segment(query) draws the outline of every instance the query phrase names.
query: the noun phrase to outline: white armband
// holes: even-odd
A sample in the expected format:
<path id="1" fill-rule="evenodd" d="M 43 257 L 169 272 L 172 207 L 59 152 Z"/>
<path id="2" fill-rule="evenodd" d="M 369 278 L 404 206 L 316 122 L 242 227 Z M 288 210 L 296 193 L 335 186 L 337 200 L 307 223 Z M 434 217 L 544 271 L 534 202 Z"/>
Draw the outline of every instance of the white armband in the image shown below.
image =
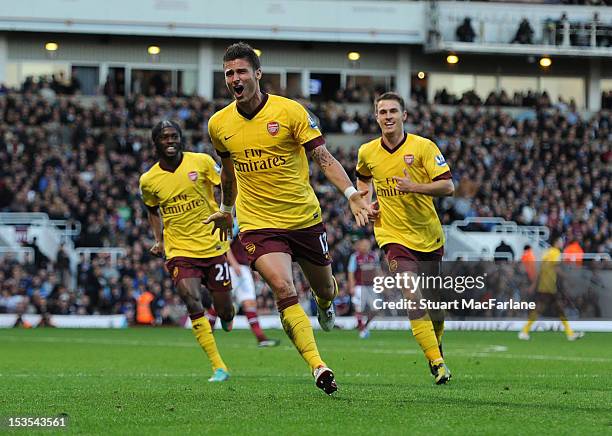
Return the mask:
<path id="1" fill-rule="evenodd" d="M 349 201 L 350 197 L 355 193 L 358 192 L 356 188 L 352 185 L 350 186 L 344 190 L 344 195 Z"/>
<path id="2" fill-rule="evenodd" d="M 232 214 L 234 209 L 233 206 L 228 206 L 222 203 L 221 203 L 220 207 L 220 211 L 226 213 Z"/>

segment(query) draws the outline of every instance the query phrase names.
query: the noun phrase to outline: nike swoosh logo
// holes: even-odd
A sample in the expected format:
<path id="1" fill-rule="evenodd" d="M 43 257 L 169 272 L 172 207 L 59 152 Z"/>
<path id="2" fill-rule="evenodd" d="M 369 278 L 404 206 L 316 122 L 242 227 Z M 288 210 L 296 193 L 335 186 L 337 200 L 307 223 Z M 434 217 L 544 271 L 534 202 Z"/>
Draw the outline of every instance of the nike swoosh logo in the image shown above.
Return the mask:
<path id="1" fill-rule="evenodd" d="M 231 284 L 231 281 L 225 281 L 224 283 L 223 281 L 223 286 L 227 286 Z"/>
<path id="2" fill-rule="evenodd" d="M 237 134 L 234 134 L 229 136 L 224 136 L 224 140 L 226 141 L 230 139 L 231 138 Z"/>

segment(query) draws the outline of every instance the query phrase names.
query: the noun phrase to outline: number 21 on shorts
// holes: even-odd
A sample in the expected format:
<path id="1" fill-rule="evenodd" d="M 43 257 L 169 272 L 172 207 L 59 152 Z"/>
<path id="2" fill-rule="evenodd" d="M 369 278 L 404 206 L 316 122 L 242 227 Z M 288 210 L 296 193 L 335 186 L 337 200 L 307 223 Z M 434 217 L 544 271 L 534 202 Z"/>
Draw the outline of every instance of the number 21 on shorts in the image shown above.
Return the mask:
<path id="1" fill-rule="evenodd" d="M 217 269 L 217 273 L 215 277 L 215 280 L 219 282 L 230 280 L 230 273 L 229 266 L 227 262 L 222 263 L 224 264 L 216 264 L 215 267 L 216 271 Z"/>

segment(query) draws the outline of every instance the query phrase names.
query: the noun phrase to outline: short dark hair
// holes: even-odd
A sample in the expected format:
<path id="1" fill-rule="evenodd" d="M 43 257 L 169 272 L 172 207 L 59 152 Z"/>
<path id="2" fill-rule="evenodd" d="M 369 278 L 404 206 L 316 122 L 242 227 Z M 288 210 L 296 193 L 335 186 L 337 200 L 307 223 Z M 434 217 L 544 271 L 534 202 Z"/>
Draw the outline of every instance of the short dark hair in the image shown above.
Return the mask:
<path id="1" fill-rule="evenodd" d="M 227 48 L 223 58 L 223 63 L 230 61 L 238 59 L 244 59 L 248 61 L 254 70 L 260 69 L 261 67 L 260 59 L 259 58 L 252 47 L 248 44 L 244 42 L 239 42 L 231 45 Z"/>
<path id="2" fill-rule="evenodd" d="M 161 134 L 162 130 L 165 128 L 172 128 L 176 129 L 178 133 L 181 140 L 182 141 L 183 136 L 182 131 L 178 123 L 172 120 L 165 119 L 159 122 L 152 128 L 151 133 L 151 137 L 154 143 L 156 143 L 157 139 Z"/>
<path id="3" fill-rule="evenodd" d="M 398 94 L 394 92 L 386 92 L 376 98 L 374 103 L 375 113 L 377 110 L 377 106 L 380 101 L 387 100 L 392 100 L 397 101 L 400 105 L 402 111 L 406 110 L 405 109 L 405 104 L 403 98 Z"/>

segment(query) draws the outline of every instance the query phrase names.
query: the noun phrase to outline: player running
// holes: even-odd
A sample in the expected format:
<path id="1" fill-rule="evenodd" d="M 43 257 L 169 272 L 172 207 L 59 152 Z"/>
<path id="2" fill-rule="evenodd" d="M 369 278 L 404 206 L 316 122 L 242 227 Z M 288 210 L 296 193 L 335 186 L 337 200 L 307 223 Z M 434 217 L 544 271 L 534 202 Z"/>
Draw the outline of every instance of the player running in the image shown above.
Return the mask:
<path id="1" fill-rule="evenodd" d="M 166 265 L 177 291 L 187 308 L 192 324 L 192 330 L 198 342 L 211 361 L 213 372 L 210 382 L 226 381 L 229 377 L 228 370 L 218 351 L 209 322 L 204 315 L 200 288 L 203 282 L 210 292 L 222 322 L 223 330 L 230 331 L 234 314 L 231 296 L 231 282 L 229 268 L 225 254 L 229 244 L 211 235 L 213 225 L 202 223 L 205 218 L 218 208 L 213 192 L 213 187 L 221 182 L 214 160 L 208 155 L 183 151 L 182 132 L 178 124 L 172 121 L 160 121 L 152 130 L 152 138 L 159 161 L 140 177 L 140 189 L 143 201 L 147 208 L 148 218 L 155 240 L 151 253 L 157 256 L 166 256 Z"/>
<path id="2" fill-rule="evenodd" d="M 561 249 L 563 248 L 563 239 L 559 236 L 554 237 L 552 246 L 544 252 L 539 275 L 536 284 L 536 308 L 529 313 L 528 321 L 518 335 L 519 339 L 524 340 L 529 340 L 530 336 L 529 332 L 534 322 L 536 321 L 540 314 L 545 313 L 550 306 L 555 308 L 563 325 L 566 336 L 569 341 L 573 341 L 582 338 L 585 334 L 582 332 L 574 332 L 569 324 L 563 308 L 562 297 L 558 291 L 559 284 L 557 279 L 560 274 Z"/>
<path id="3" fill-rule="evenodd" d="M 376 313 L 374 309 L 374 300 L 379 297 L 373 292 L 374 278 L 381 273 L 379 254 L 371 248 L 371 243 L 369 239 L 359 239 L 355 245 L 356 251 L 350 256 L 347 268 L 348 285 L 355 311 L 359 333 L 359 338 L 366 339 L 370 335 L 368 327 L 370 323 L 374 318 Z"/>
<path id="4" fill-rule="evenodd" d="M 260 274 L 273 291 L 284 330 L 311 369 L 317 386 L 329 395 L 338 390 L 333 372 L 320 357 L 308 317 L 299 304 L 292 276 L 292 260 L 297 261 L 309 282 L 318 308 L 318 318 L 322 329 L 328 331 L 333 328 L 335 315 L 332 303 L 339 290 L 332 274 L 330 257 L 319 203 L 309 181 L 307 153 L 318 164 L 329 181 L 345 194 L 358 225 L 366 225 L 371 205 L 364 198 L 366 194 L 355 189 L 342 166 L 326 149 L 324 139 L 316 124 L 302 106 L 296 102 L 279 96 L 265 94 L 259 89 L 262 72 L 259 58 L 247 43 L 235 43 L 226 50 L 223 60 L 226 84 L 235 101 L 211 117 L 208 127 L 212 142 L 222 161 L 222 208 L 205 221 L 215 223 L 215 229 L 219 228 L 221 240 L 225 240 L 231 232 L 234 202 L 240 229 L 240 240 L 247 252 L 249 262 Z"/>
<path id="5" fill-rule="evenodd" d="M 450 169 L 437 146 L 429 140 L 412 134 L 405 133 L 403 124 L 407 117 L 403 100 L 397 93 L 387 92 L 378 97 L 375 102 L 376 118 L 383 136 L 360 146 L 357 167 L 357 188 L 370 194 L 375 187 L 380 210 L 370 218 L 375 219 L 374 229 L 377 243 L 384 251 L 392 274 L 400 273 L 433 274 L 438 272 L 443 254 L 444 234 L 433 203 L 433 197 L 451 196 L 454 192 Z M 427 359 L 436 384 L 443 384 L 449 381 L 451 374 L 443 359 L 441 341 L 444 326 L 443 313 L 433 314 L 423 310 L 409 310 L 408 313 L 414 337 L 422 349 Z M 403 290 L 407 299 L 413 297 L 407 290 Z M 371 201 L 371 193 L 367 199 Z"/>
<path id="6" fill-rule="evenodd" d="M 233 289 L 232 289 L 235 301 L 241 308 L 248 321 L 250 327 L 257 340 L 259 348 L 274 347 L 279 345 L 280 341 L 276 339 L 269 339 L 265 334 L 260 326 L 257 311 L 256 295 L 255 286 L 246 251 L 236 236 L 231 242 L 230 249 L 227 253 L 228 258 Z M 207 316 L 213 328 L 217 318 L 214 308 L 211 307 L 207 309 Z M 234 226 L 234 230 L 237 234 L 237 224 L 235 221 Z"/>

